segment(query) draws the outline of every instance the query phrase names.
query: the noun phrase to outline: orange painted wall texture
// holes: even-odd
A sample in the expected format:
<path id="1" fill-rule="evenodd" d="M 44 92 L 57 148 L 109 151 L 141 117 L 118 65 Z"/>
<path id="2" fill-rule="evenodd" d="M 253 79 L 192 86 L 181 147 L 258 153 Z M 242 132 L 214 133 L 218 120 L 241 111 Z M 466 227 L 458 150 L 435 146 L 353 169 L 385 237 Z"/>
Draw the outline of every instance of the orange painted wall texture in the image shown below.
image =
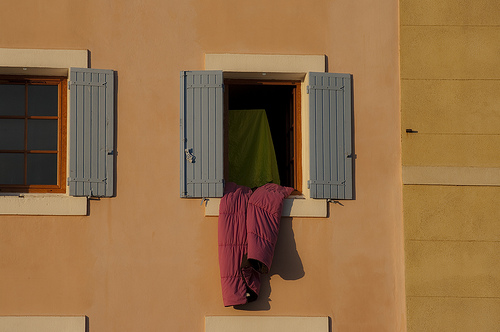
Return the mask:
<path id="1" fill-rule="evenodd" d="M 333 331 L 405 331 L 405 315 L 400 136 L 398 39 L 398 5 L 396 1 L 341 0 L 213 1 L 194 0 L 176 1 L 136 0 L 42 1 L 28 0 L 3 3 L 0 15 L 0 48 L 90 49 L 92 68 L 115 69 L 118 73 L 117 150 L 117 198 L 90 200 L 90 215 L 83 217 L 0 216 L 0 314 L 8 315 L 88 315 L 91 331 L 203 331 L 204 315 L 247 315 L 330 316 Z M 199 200 L 179 199 L 179 70 L 203 70 L 205 53 L 304 54 L 327 54 L 329 72 L 353 73 L 356 164 L 356 200 L 329 205 L 329 219 L 304 218 L 284 219 L 271 276 L 263 282 L 262 299 L 247 310 L 224 308 L 221 300 L 217 255 L 217 218 L 205 217 Z"/>

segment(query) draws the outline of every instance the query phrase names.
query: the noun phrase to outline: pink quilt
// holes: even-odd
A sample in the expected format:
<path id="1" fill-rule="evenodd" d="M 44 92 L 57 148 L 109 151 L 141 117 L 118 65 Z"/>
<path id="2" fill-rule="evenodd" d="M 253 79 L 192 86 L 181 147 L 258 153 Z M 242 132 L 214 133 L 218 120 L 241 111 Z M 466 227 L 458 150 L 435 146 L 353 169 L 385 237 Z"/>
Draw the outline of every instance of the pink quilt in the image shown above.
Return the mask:
<path id="1" fill-rule="evenodd" d="M 244 304 L 257 299 L 260 289 L 260 273 L 266 273 L 270 270 L 279 230 L 283 201 L 294 189 L 271 183 L 257 188 L 253 194 L 250 188 L 230 183 L 226 183 L 225 192 L 220 204 L 218 226 L 219 261 L 223 301 L 225 306 Z"/>

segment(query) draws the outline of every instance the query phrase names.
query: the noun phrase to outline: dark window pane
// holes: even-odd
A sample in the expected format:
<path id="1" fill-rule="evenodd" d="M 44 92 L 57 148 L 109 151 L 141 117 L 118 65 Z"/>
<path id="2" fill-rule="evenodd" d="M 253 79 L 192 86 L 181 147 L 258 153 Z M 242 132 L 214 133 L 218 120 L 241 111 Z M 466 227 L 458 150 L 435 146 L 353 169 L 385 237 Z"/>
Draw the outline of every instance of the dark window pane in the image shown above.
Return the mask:
<path id="1" fill-rule="evenodd" d="M 57 150 L 57 139 L 58 135 L 57 120 L 33 119 L 28 119 L 28 150 Z"/>
<path id="2" fill-rule="evenodd" d="M 57 185 L 57 154 L 28 154 L 27 167 L 27 185 Z"/>
<path id="3" fill-rule="evenodd" d="M 24 154 L 20 153 L 0 153 L 0 184 L 24 184 Z"/>
<path id="4" fill-rule="evenodd" d="M 25 85 L 15 85 L 9 84 L 3 85 L 3 83 L 0 87 L 0 116 L 4 115 L 19 116 L 24 116 L 25 112 Z"/>
<path id="5" fill-rule="evenodd" d="M 58 85 L 28 85 L 28 116 L 58 116 Z"/>
<path id="6" fill-rule="evenodd" d="M 24 150 L 24 119 L 0 119 L 0 150 Z"/>

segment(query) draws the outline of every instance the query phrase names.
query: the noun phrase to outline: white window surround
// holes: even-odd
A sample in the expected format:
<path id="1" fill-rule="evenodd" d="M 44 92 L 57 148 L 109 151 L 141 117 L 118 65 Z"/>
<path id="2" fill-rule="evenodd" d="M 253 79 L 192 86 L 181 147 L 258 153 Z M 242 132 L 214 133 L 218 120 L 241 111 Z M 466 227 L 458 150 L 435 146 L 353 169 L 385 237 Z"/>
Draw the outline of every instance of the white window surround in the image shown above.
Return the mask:
<path id="1" fill-rule="evenodd" d="M 55 76 L 68 76 L 70 67 L 88 68 L 88 50 L 57 50 L 35 49 L 12 49 L 0 48 L 0 74 L 5 75 L 32 75 Z M 19 194 L 7 193 L 0 193 L 0 215 L 87 215 L 87 197 L 73 197 L 68 195 L 68 187 L 65 194 L 39 194 L 23 193 Z M 68 95 L 68 115 L 67 119 L 69 124 L 71 113 L 69 106 L 70 99 Z"/>
<path id="2" fill-rule="evenodd" d="M 205 332 L 230 332 L 234 331 L 245 332 L 262 331 L 285 332 L 300 332 L 304 331 L 317 332 L 329 332 L 329 321 L 328 317 L 300 317 L 266 316 L 205 316 Z"/>
<path id="3" fill-rule="evenodd" d="M 325 72 L 326 66 L 326 55 L 270 55 L 248 54 L 205 54 L 205 70 L 223 70 L 225 78 L 299 80 L 303 83 L 308 81 L 308 72 Z M 303 195 L 285 199 L 282 217 L 327 217 L 327 200 L 321 199 L 311 199 L 307 184 L 309 169 L 309 158 L 302 157 L 302 189 Z M 306 84 L 301 84 L 302 156 L 309 156 L 309 128 L 308 123 L 309 107 L 307 89 Z M 211 198 L 206 200 L 205 209 L 205 216 L 218 216 L 220 198 Z"/>
<path id="4" fill-rule="evenodd" d="M 0 316 L 0 332 L 86 332 L 86 316 Z"/>

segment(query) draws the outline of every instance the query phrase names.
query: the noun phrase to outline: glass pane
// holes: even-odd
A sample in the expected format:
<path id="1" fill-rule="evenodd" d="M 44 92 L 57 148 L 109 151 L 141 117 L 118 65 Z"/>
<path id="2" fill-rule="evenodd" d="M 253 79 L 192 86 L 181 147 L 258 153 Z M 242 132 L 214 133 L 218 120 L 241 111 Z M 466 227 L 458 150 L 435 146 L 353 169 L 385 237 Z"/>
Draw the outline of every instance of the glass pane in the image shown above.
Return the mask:
<path id="1" fill-rule="evenodd" d="M 28 154 L 27 167 L 27 185 L 57 185 L 57 154 Z"/>
<path id="2" fill-rule="evenodd" d="M 0 116 L 5 115 L 24 116 L 25 112 L 25 85 L 2 84 L 0 87 Z"/>
<path id="3" fill-rule="evenodd" d="M 28 150 L 57 150 L 58 127 L 57 129 L 58 121 L 56 120 L 34 119 L 28 119 Z"/>
<path id="4" fill-rule="evenodd" d="M 0 119 L 0 150 L 24 150 L 24 119 Z"/>
<path id="5" fill-rule="evenodd" d="M 28 85 L 28 116 L 58 116 L 58 85 Z"/>
<path id="6" fill-rule="evenodd" d="M 24 154 L 20 153 L 0 153 L 0 184 L 24 184 Z"/>

